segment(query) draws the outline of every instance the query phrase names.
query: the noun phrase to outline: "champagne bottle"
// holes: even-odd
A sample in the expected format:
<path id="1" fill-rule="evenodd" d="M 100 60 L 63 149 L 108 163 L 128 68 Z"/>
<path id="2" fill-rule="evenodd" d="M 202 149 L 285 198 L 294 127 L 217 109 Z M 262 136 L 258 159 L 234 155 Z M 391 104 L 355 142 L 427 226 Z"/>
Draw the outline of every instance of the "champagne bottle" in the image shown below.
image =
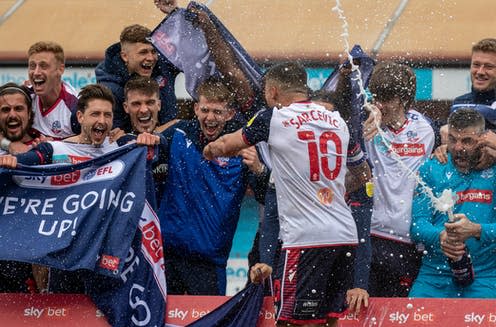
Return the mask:
<path id="1" fill-rule="evenodd" d="M 465 287 L 470 285 L 474 281 L 475 275 L 474 273 L 472 261 L 469 254 L 467 246 L 465 247 L 465 251 L 463 255 L 455 261 L 449 258 L 448 257 L 448 262 L 450 266 L 452 274 L 452 279 L 455 284 L 459 286 Z"/>

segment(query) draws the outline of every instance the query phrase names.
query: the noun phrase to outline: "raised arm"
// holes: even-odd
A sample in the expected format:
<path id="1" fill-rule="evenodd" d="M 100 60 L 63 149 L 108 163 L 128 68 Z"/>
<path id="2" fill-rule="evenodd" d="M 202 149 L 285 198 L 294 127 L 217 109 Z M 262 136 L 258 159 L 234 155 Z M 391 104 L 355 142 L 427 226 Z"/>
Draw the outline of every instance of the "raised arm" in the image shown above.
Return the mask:
<path id="1" fill-rule="evenodd" d="M 244 72 L 241 68 L 235 55 L 231 48 L 222 38 L 215 26 L 206 13 L 192 8 L 190 10 L 198 15 L 198 22 L 204 32 L 208 46 L 219 70 L 222 74 L 230 88 L 234 92 L 237 103 L 243 106 L 243 107 L 252 102 L 254 95 L 254 91 Z"/>
<path id="2" fill-rule="evenodd" d="M 241 129 L 233 133 L 224 135 L 220 137 L 216 140 L 206 145 L 203 151 L 203 154 L 206 159 L 211 160 L 216 157 L 223 156 L 236 156 L 240 150 L 247 148 L 251 145 L 245 143 L 242 133 L 242 129 Z"/>

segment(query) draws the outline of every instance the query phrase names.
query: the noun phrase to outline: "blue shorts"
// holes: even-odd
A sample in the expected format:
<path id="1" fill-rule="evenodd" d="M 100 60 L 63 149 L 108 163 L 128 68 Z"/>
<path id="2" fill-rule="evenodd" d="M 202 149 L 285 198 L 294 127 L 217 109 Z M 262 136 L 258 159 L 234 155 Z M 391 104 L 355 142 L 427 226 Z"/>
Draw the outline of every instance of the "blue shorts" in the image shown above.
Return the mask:
<path id="1" fill-rule="evenodd" d="M 282 250 L 275 285 L 277 320 L 297 324 L 321 324 L 326 323 L 328 319 L 341 317 L 346 309 L 346 291 L 352 287 L 353 277 L 353 267 L 355 247 L 351 246 L 338 246 L 334 247 L 310 248 L 295 248 Z"/>

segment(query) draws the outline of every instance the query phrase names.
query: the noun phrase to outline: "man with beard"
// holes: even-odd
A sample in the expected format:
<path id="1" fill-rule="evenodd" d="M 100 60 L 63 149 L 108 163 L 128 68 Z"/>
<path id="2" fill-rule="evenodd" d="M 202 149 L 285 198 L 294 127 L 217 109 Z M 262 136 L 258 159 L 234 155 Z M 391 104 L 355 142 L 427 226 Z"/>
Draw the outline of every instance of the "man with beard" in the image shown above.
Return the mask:
<path id="1" fill-rule="evenodd" d="M 35 148 L 25 153 L 15 156 L 9 155 L 0 157 L 0 166 L 15 168 L 18 162 L 27 165 L 39 165 L 55 163 L 63 163 L 74 164 L 97 157 L 116 148 L 116 144 L 109 144 L 107 137 L 112 125 L 112 108 L 114 101 L 111 92 L 103 86 L 97 85 L 89 85 L 82 89 L 77 106 L 77 118 L 81 126 L 81 134 L 68 138 L 63 141 L 54 141 L 42 143 Z M 82 277 L 79 272 L 66 272 L 51 268 L 50 275 L 50 285 L 55 286 L 49 291 L 58 292 L 68 292 L 81 293 L 85 290 L 81 288 L 83 284 L 79 281 Z M 48 280 L 48 269 L 38 266 L 36 280 L 39 291 L 46 291 Z"/>
<path id="2" fill-rule="evenodd" d="M 151 32 L 148 28 L 135 24 L 124 28 L 120 36 L 120 42 L 112 45 L 106 51 L 104 61 L 99 64 L 95 71 L 97 82 L 107 86 L 113 93 L 115 100 L 114 117 L 113 126 L 127 132 L 131 131 L 131 125 L 123 104 L 125 100 L 124 89 L 125 84 L 134 76 L 138 75 L 152 78 L 158 82 L 160 89 L 161 107 L 158 116 L 158 123 L 163 124 L 176 118 L 177 110 L 174 85 L 176 76 L 180 72 L 164 58 L 158 55 L 155 49 L 148 39 Z"/>
<path id="3" fill-rule="evenodd" d="M 30 147 L 36 144 L 36 139 L 30 134 L 31 126 L 33 121 L 32 102 L 28 89 L 24 86 L 20 86 L 14 83 L 8 83 L 0 87 L 0 132 L 4 137 L 1 142 L 5 143 L 6 141 L 19 142 L 28 147 Z M 0 292 L 21 292 L 34 291 L 34 278 L 30 264 L 11 261 L 0 261 Z M 0 149 L 0 156 L 9 153 Z"/>
<path id="4" fill-rule="evenodd" d="M 445 165 L 434 159 L 428 160 L 420 167 L 419 172 L 421 178 L 438 198 L 445 189 L 450 189 L 457 196 L 452 210 L 454 214 L 454 222 L 450 221 L 446 212 L 436 211 L 425 191 L 425 187 L 418 186 L 413 203 L 411 234 L 412 240 L 424 244 L 426 250 L 418 276 L 408 296 L 414 297 L 473 298 L 494 298 L 496 293 L 496 279 L 494 273 L 496 266 L 494 255 L 496 248 L 496 216 L 494 210 L 496 203 L 494 195 L 496 190 L 496 172 L 494 166 L 481 171 L 476 169 L 481 153 L 478 140 L 485 134 L 485 124 L 483 116 L 473 108 L 461 108 L 449 116 L 448 123 L 448 161 Z M 447 262 L 448 258 L 455 262 L 466 253 L 467 250 L 472 261 L 475 278 L 469 286 L 459 286 L 452 277 L 452 272 Z"/>
<path id="5" fill-rule="evenodd" d="M 0 87 L 0 133 L 4 138 L 0 141 L 2 147 L 0 150 L 1 155 L 9 153 L 4 147 L 7 149 L 11 142 L 19 142 L 26 146 L 26 150 L 35 145 L 40 140 L 37 138 L 38 134 L 32 129 L 32 125 L 34 117 L 32 110 L 32 100 L 29 94 L 29 89 L 24 86 L 20 86 L 14 83 L 8 83 Z"/>
<path id="6" fill-rule="evenodd" d="M 79 94 L 79 99 L 77 105 L 77 118 L 81 128 L 81 133 L 61 141 L 53 141 L 42 143 L 35 148 L 25 153 L 16 156 L 10 155 L 0 156 L 0 167 L 16 168 L 17 163 L 28 165 L 40 165 L 58 163 L 76 164 L 80 162 L 92 159 L 118 148 L 117 143 L 109 143 L 108 137 L 112 126 L 114 98 L 110 90 L 103 85 L 93 84 L 83 88 Z M 78 271 L 72 272 L 50 269 L 49 291 L 60 293 L 84 293 L 83 279 L 85 274 Z M 48 276 L 48 269 L 39 268 L 36 278 L 36 282 L 39 290 L 44 292 L 47 288 Z M 148 134 L 144 134 L 137 143 L 150 145 L 155 142 L 155 136 Z"/>

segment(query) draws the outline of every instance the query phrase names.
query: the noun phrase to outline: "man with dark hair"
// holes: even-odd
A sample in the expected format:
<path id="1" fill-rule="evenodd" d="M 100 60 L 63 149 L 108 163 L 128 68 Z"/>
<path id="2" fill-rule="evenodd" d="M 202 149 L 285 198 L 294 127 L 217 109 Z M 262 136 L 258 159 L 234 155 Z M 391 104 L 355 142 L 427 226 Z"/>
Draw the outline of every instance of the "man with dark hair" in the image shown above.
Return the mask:
<path id="1" fill-rule="evenodd" d="M 102 85 L 95 84 L 91 84 L 84 87 L 79 94 L 79 100 L 77 106 L 77 119 L 81 126 L 81 133 L 61 141 L 53 141 L 42 143 L 35 148 L 25 153 L 17 155 L 17 157 L 11 156 L 16 161 L 24 164 L 35 165 L 55 163 L 68 163 L 75 164 L 82 160 L 88 160 L 116 148 L 117 145 L 109 143 L 107 138 L 112 126 L 112 107 L 114 103 L 113 96 L 109 89 Z"/>
<path id="2" fill-rule="evenodd" d="M 35 148 L 25 153 L 14 156 L 10 155 L 0 156 L 0 166 L 4 167 L 15 168 L 18 162 L 27 165 L 40 165 L 58 163 L 76 164 L 80 162 L 92 159 L 118 148 L 116 143 L 109 143 L 108 138 L 112 125 L 114 99 L 112 93 L 107 87 L 97 84 L 91 84 L 84 87 L 79 94 L 79 99 L 77 105 L 77 118 L 81 128 L 81 133 L 61 141 L 53 141 L 42 143 Z M 38 289 L 45 292 L 49 286 L 49 291 L 60 293 L 84 293 L 84 286 L 82 280 L 84 276 L 84 272 L 68 272 L 55 269 L 50 270 L 50 281 L 48 281 L 48 270 L 39 269 L 37 279 Z M 154 139 L 151 134 L 138 139 L 140 144 L 153 145 Z M 59 177 L 54 178 L 71 178 L 71 176 Z"/>
<path id="3" fill-rule="evenodd" d="M 159 163 L 165 164 L 168 168 L 158 214 L 161 224 L 163 238 L 168 294 L 215 295 L 224 295 L 226 287 L 226 266 L 240 212 L 241 203 L 249 183 L 256 194 L 263 193 L 267 177 L 257 157 L 245 159 L 242 154 L 233 158 L 219 158 L 215 161 L 206 161 L 202 155 L 204 147 L 224 134 L 240 128 L 239 124 L 226 125 L 234 115 L 234 111 L 230 106 L 232 99 L 231 93 L 225 85 L 218 80 L 210 78 L 201 83 L 197 89 L 199 98 L 193 109 L 197 119 L 179 122 L 162 133 L 165 140 L 161 147 Z M 258 175 L 249 171 L 257 171 Z"/>
<path id="4" fill-rule="evenodd" d="M 14 156 L 0 156 L 0 166 L 15 168 L 17 162 L 29 165 L 40 165 L 54 163 L 68 163 L 73 164 L 93 158 L 116 148 L 117 145 L 108 143 L 107 137 L 112 125 L 112 106 L 114 102 L 112 94 L 106 87 L 99 85 L 88 85 L 81 90 L 77 107 L 77 119 L 81 126 L 81 134 L 68 138 L 63 141 L 54 141 L 42 143 L 35 148 L 25 153 Z M 55 292 L 80 293 L 84 291 L 81 280 L 82 276 L 79 272 L 68 272 L 52 269 L 50 276 L 50 291 Z M 48 287 L 48 269 L 37 266 L 36 280 L 39 291 L 46 291 Z"/>
<path id="5" fill-rule="evenodd" d="M 369 283 L 369 292 L 372 297 L 406 297 L 420 266 L 422 252 L 417 249 L 410 239 L 411 209 L 413 191 L 415 184 L 414 175 L 418 168 L 431 153 L 435 142 L 434 129 L 426 118 L 412 108 L 415 96 L 415 75 L 410 67 L 392 62 L 386 62 L 376 65 L 369 83 L 369 89 L 373 96 L 373 103 L 380 111 L 382 118 L 381 132 L 365 144 L 370 160 L 373 164 L 374 198 L 371 226 L 372 260 Z"/>
<path id="6" fill-rule="evenodd" d="M 205 147 L 204 154 L 208 160 L 217 160 L 223 156 L 236 154 L 239 150 L 262 141 L 267 141 L 271 153 L 273 173 L 277 195 L 282 250 L 276 282 L 279 302 L 277 316 L 278 324 L 312 324 L 320 326 L 336 326 L 338 317 L 346 309 L 345 300 L 346 292 L 352 285 L 352 271 L 354 247 L 358 242 L 355 223 L 344 198 L 345 162 L 351 171 L 359 174 L 365 167 L 365 159 L 359 146 L 350 142 L 348 129 L 338 112 L 329 112 L 323 107 L 310 102 L 308 98 L 307 78 L 305 69 L 297 63 L 283 63 L 270 68 L 265 75 L 264 96 L 269 107 L 274 109 L 260 111 L 242 130 L 223 136 Z M 251 268 L 250 277 L 253 282 L 259 282 L 271 274 L 273 268 L 265 263 L 258 263 Z"/>
<path id="7" fill-rule="evenodd" d="M 5 154 L 9 152 L 3 149 L 4 145 L 8 149 L 9 142 L 22 142 L 24 145 L 31 146 L 36 134 L 31 130 L 35 114 L 32 111 L 32 101 L 28 87 L 18 85 L 14 83 L 8 83 L 0 86 L 0 134 L 5 137 L 0 141 L 2 144 L 2 149 L 0 149 L 0 154 Z"/>
<path id="8" fill-rule="evenodd" d="M 460 96 L 454 99 L 450 112 L 454 112 L 459 108 L 466 108 L 470 107 L 480 112 L 484 117 L 486 121 L 486 129 L 491 130 L 496 129 L 496 50 L 496 38 L 487 38 L 481 40 L 472 47 L 472 53 L 470 71 L 472 86 L 471 92 Z M 496 134 L 489 130 L 481 139 L 480 145 L 484 148 L 482 154 L 478 169 L 486 168 L 491 165 L 496 161 L 496 153 L 494 150 L 496 147 Z M 434 153 L 437 159 L 443 163 L 447 162 L 447 154 L 446 146 L 442 145 L 436 149 Z M 442 129 L 448 129 L 443 126 Z"/>
<path id="9" fill-rule="evenodd" d="M 131 79 L 126 83 L 124 90 L 125 100 L 123 104 L 124 105 L 124 109 L 130 120 L 132 128 L 132 132 L 137 134 L 145 132 L 153 133 L 159 124 L 158 114 L 159 114 L 161 103 L 159 96 L 159 86 L 156 81 L 147 77 L 139 76 Z"/>
<path id="10" fill-rule="evenodd" d="M 114 112 L 114 128 L 119 128 L 128 133 L 131 129 L 131 125 L 128 117 L 125 112 L 123 105 L 125 100 L 124 91 L 124 87 L 126 83 L 131 77 L 136 75 L 148 77 L 157 81 L 160 90 L 161 108 L 158 115 L 159 124 L 163 124 L 176 118 L 177 110 L 174 85 L 176 76 L 179 72 L 164 58 L 158 55 L 155 49 L 148 39 L 151 32 L 148 28 L 135 24 L 124 28 L 120 36 L 120 42 L 112 45 L 106 51 L 104 61 L 99 64 L 95 71 L 97 82 L 103 84 L 111 89 L 116 101 Z"/>
<path id="11" fill-rule="evenodd" d="M 28 148 L 36 144 L 35 140 L 30 132 L 33 120 L 32 104 L 32 100 L 27 87 L 18 85 L 14 83 L 8 83 L 0 87 L 0 132 L 4 137 L 1 142 L 8 140 L 14 142 L 20 142 Z M 0 292 L 23 292 L 34 291 L 36 288 L 35 283 L 36 275 L 33 275 L 31 264 L 11 261 L 0 261 Z M 0 149 L 0 155 L 4 155 L 9 152 Z"/>
<path id="12" fill-rule="evenodd" d="M 496 190 L 496 175 L 494 166 L 481 171 L 476 169 L 481 154 L 478 142 L 485 132 L 485 124 L 483 116 L 472 108 L 461 108 L 448 117 L 448 162 L 443 164 L 434 159 L 428 160 L 420 167 L 419 174 L 426 186 L 418 185 L 413 202 L 413 220 L 411 228 L 412 240 L 424 244 L 426 251 L 418 276 L 409 295 L 413 297 L 472 298 L 494 298 L 496 293 L 496 280 L 494 273 L 496 266 L 494 255 L 496 248 L 496 216 L 494 210 L 496 203 L 494 195 Z M 459 281 L 453 278 L 453 273 L 447 261 L 455 262 L 468 253 L 472 262 L 472 267 L 466 266 L 468 270 L 472 269 L 476 276 L 470 285 L 459 285 Z M 447 212 L 436 211 L 425 190 L 425 186 L 431 189 L 434 196 L 439 197 L 448 188 L 455 197 L 452 209 L 453 217 L 452 222 Z"/>

